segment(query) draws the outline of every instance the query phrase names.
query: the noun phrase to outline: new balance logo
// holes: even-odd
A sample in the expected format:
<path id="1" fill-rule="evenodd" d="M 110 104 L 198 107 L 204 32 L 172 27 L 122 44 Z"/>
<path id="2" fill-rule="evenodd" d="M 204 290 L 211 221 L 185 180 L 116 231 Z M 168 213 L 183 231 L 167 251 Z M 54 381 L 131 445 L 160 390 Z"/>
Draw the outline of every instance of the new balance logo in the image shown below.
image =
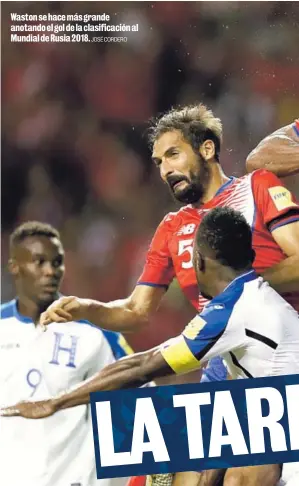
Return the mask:
<path id="1" fill-rule="evenodd" d="M 183 235 L 189 235 L 193 233 L 194 233 L 196 226 L 195 224 L 189 224 L 181 227 L 179 231 L 177 233 L 178 236 Z"/>

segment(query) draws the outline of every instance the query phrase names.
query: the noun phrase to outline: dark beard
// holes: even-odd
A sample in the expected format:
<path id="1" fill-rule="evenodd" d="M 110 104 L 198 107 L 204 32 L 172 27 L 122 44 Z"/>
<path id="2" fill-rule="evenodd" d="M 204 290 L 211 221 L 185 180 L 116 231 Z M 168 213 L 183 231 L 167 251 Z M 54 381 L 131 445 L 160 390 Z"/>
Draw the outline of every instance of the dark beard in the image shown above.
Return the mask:
<path id="1" fill-rule="evenodd" d="M 178 201 L 185 204 L 193 204 L 199 202 L 202 198 L 204 194 L 204 190 L 201 184 L 197 184 L 190 182 L 187 187 L 178 194 L 176 194 L 172 191 L 171 191 L 174 198 Z"/>
<path id="2" fill-rule="evenodd" d="M 175 200 L 185 204 L 194 204 L 200 202 L 203 197 L 205 193 L 210 174 L 208 162 L 204 159 L 201 155 L 197 154 L 199 167 L 199 171 L 197 174 L 191 173 L 189 179 L 185 177 L 171 176 L 167 180 L 170 191 Z M 188 185 L 182 190 L 177 193 L 174 192 L 173 187 L 175 183 L 181 181 L 186 181 Z"/>

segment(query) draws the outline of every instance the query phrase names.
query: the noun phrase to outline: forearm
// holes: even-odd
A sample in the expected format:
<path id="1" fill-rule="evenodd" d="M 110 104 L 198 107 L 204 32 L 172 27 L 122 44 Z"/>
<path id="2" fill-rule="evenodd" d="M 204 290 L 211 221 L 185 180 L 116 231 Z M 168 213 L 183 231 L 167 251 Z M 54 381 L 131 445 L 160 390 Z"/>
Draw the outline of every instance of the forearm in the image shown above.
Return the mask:
<path id="1" fill-rule="evenodd" d="M 101 371 L 72 390 L 61 395 L 53 399 L 53 401 L 57 410 L 76 406 L 89 403 L 90 399 L 90 393 L 98 391 L 109 391 L 117 389 L 133 388 L 142 386 L 144 384 L 149 382 L 154 378 L 158 376 L 165 375 L 173 373 L 164 361 L 159 350 L 156 348 L 146 352 L 130 355 L 108 366 Z"/>
<path id="2" fill-rule="evenodd" d="M 149 318 L 158 308 L 161 300 L 166 291 L 165 288 L 154 287 L 143 285 L 135 286 L 133 293 L 127 299 L 118 300 L 108 303 L 104 303 L 92 300 L 86 300 L 87 305 L 83 305 L 84 313 L 84 318 L 104 329 L 126 333 L 138 331 L 149 322 Z"/>
<path id="3" fill-rule="evenodd" d="M 107 391 L 124 388 L 137 387 L 147 382 L 147 378 L 140 376 L 141 365 L 142 361 L 142 354 L 133 354 L 106 367 L 101 371 L 72 390 L 62 394 L 54 399 L 55 404 L 58 409 L 74 407 L 75 406 L 89 403 L 90 399 L 90 393 L 98 391 Z"/>
<path id="4" fill-rule="evenodd" d="M 88 299 L 87 302 L 86 314 L 85 318 L 94 324 L 100 327 L 108 330 L 127 333 L 134 332 L 147 324 L 148 320 L 147 315 L 138 312 L 130 306 L 129 299 L 118 300 L 108 303 L 104 303 L 97 301 Z"/>
<path id="5" fill-rule="evenodd" d="M 296 255 L 287 258 L 281 262 L 266 270 L 263 274 L 263 278 L 268 281 L 271 286 L 280 293 L 291 292 L 299 291 L 299 257 Z"/>
<path id="6" fill-rule="evenodd" d="M 299 173 L 299 139 L 294 132 L 292 126 L 288 126 L 281 129 L 267 137 L 248 155 L 246 162 L 246 167 L 248 172 L 263 168 L 274 173 L 279 177 L 285 177 Z"/>

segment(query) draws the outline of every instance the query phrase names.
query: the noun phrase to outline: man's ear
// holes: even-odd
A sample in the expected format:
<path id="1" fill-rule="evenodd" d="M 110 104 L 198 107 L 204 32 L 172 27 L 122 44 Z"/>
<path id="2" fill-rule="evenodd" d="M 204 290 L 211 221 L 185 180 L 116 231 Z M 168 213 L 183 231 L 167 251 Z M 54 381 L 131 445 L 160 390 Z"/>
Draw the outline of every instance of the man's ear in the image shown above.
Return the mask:
<path id="1" fill-rule="evenodd" d="M 200 271 L 203 272 L 205 271 L 206 265 L 205 259 L 201 254 L 200 252 L 198 255 L 198 266 Z"/>
<path id="2" fill-rule="evenodd" d="M 19 266 L 15 259 L 14 258 L 10 258 L 8 261 L 8 269 L 12 276 L 16 277 L 18 275 L 19 271 Z"/>
<path id="3" fill-rule="evenodd" d="M 215 145 L 213 141 L 211 140 L 205 140 L 207 141 L 203 142 L 199 149 L 199 151 L 201 155 L 204 159 L 208 161 L 211 160 L 215 158 Z"/>
<path id="4" fill-rule="evenodd" d="M 200 271 L 200 272 L 204 272 L 205 268 L 205 260 L 201 253 L 197 250 L 199 249 L 194 249 L 193 254 L 193 265 L 195 272 Z"/>

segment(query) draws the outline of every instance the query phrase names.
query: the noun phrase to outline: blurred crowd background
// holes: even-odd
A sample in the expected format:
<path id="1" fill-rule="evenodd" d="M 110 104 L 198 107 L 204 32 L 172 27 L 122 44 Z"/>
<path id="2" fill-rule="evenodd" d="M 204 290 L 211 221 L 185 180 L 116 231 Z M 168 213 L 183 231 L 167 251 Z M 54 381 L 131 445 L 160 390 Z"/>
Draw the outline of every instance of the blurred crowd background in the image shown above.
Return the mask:
<path id="1" fill-rule="evenodd" d="M 66 253 L 66 275 L 62 289 L 63 293 L 106 300 L 125 297 L 131 290 L 142 269 L 146 250 L 157 225 L 165 214 L 176 206 L 152 164 L 145 134 L 149 119 L 174 105 L 200 101 L 208 104 L 224 123 L 224 143 L 221 160 L 225 173 L 238 176 L 244 174 L 246 156 L 264 136 L 299 116 L 299 63 L 298 59 L 299 5 L 295 2 L 3 2 L 2 7 L 2 297 L 2 301 L 13 297 L 13 286 L 6 269 L 9 234 L 19 224 L 27 220 L 41 220 L 52 224 L 60 230 Z M 19 44 L 10 42 L 10 11 L 21 13 L 109 13 L 113 23 L 139 24 L 139 32 L 120 34 L 128 37 L 127 43 Z M 154 345 L 182 328 L 191 313 L 175 282 L 151 326 L 140 335 L 128 337 L 137 351 Z M 293 189 L 299 196 L 299 187 L 294 182 Z"/>

